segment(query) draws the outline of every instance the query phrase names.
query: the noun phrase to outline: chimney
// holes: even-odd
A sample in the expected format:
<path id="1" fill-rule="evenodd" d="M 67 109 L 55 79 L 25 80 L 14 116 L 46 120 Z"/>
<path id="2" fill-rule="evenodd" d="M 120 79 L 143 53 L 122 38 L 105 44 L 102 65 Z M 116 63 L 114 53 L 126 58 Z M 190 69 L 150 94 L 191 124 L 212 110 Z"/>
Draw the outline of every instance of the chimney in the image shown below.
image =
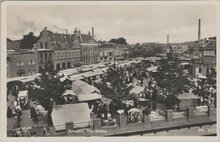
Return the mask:
<path id="1" fill-rule="evenodd" d="M 75 27 L 74 34 L 75 38 L 77 35 L 77 28 Z"/>
<path id="2" fill-rule="evenodd" d="M 198 41 L 200 44 L 201 36 L 201 20 L 199 18 L 198 23 Z"/>
<path id="3" fill-rule="evenodd" d="M 44 27 L 44 30 L 47 30 L 47 27 Z"/>
<path id="4" fill-rule="evenodd" d="M 89 30 L 88 35 L 91 35 Z"/>
<path id="5" fill-rule="evenodd" d="M 167 35 L 167 44 L 169 44 L 169 35 Z"/>
<path id="6" fill-rule="evenodd" d="M 92 36 L 94 36 L 94 27 L 92 27 Z"/>

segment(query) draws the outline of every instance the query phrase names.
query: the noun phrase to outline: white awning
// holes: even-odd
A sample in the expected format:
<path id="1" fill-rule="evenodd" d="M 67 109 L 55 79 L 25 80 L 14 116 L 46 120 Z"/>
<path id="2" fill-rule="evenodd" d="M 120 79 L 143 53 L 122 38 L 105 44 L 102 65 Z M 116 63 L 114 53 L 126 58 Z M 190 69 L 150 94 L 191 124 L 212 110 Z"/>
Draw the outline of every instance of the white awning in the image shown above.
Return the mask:
<path id="1" fill-rule="evenodd" d="M 67 90 L 62 94 L 63 96 L 68 95 L 76 95 L 74 91 L 72 90 Z"/>
<path id="2" fill-rule="evenodd" d="M 56 131 L 63 130 L 67 129 L 65 127 L 65 123 L 68 122 L 73 122 L 74 124 L 74 128 L 79 128 L 88 127 L 90 124 L 91 119 L 90 118 L 89 108 L 87 103 L 78 103 L 76 104 L 71 104 L 59 105 L 55 105 L 52 112 L 52 118 L 55 130 Z"/>
<path id="3" fill-rule="evenodd" d="M 131 89 L 130 93 L 138 94 L 144 91 L 145 89 L 145 87 L 143 87 L 135 85 L 134 88 Z"/>
<path id="4" fill-rule="evenodd" d="M 28 91 L 26 90 L 22 90 L 24 91 L 19 91 L 18 97 L 26 97 L 28 95 Z"/>
<path id="5" fill-rule="evenodd" d="M 152 72 L 156 72 L 158 67 L 156 66 L 151 66 L 153 67 L 149 67 L 148 66 L 147 71 Z"/>
<path id="6" fill-rule="evenodd" d="M 82 94 L 78 95 L 78 98 L 80 102 L 88 101 L 97 100 L 102 98 L 102 95 L 101 95 L 97 93 L 92 93 L 90 94 Z"/>
<path id="7" fill-rule="evenodd" d="M 77 95 L 82 94 L 89 94 L 97 92 L 100 92 L 100 90 L 95 87 L 88 84 L 87 83 L 80 80 L 77 80 L 73 82 L 72 85 L 72 89 Z"/>

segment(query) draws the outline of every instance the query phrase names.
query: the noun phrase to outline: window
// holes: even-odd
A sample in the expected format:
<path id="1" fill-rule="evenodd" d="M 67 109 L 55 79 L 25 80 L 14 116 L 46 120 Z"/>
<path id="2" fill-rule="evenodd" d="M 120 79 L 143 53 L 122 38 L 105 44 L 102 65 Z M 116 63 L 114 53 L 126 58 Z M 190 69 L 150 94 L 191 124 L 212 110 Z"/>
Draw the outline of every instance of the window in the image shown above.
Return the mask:
<path id="1" fill-rule="evenodd" d="M 17 61 L 16 65 L 19 66 L 24 66 L 24 61 L 22 60 L 17 60 Z"/>
<path id="2" fill-rule="evenodd" d="M 109 52 L 109 56 L 112 56 L 112 52 Z"/>
<path id="3" fill-rule="evenodd" d="M 51 53 L 49 53 L 49 57 L 51 57 Z"/>
<path id="4" fill-rule="evenodd" d="M 206 76 L 208 76 L 210 74 L 209 69 L 208 67 L 206 70 Z"/>
<path id="5" fill-rule="evenodd" d="M 40 48 L 43 48 L 43 44 L 44 43 L 40 42 Z"/>
<path id="6" fill-rule="evenodd" d="M 47 54 L 45 54 L 45 62 L 47 62 Z"/>
<path id="7" fill-rule="evenodd" d="M 199 73 L 203 72 L 202 71 L 202 69 L 200 65 L 199 67 Z"/>
<path id="8" fill-rule="evenodd" d="M 48 48 L 47 43 L 46 41 L 45 44 L 45 48 Z"/>
<path id="9" fill-rule="evenodd" d="M 32 59 L 28 61 L 28 65 L 32 65 L 33 64 L 33 60 Z"/>
<path id="10" fill-rule="evenodd" d="M 41 52 L 40 57 L 41 58 L 43 58 L 43 54 Z"/>

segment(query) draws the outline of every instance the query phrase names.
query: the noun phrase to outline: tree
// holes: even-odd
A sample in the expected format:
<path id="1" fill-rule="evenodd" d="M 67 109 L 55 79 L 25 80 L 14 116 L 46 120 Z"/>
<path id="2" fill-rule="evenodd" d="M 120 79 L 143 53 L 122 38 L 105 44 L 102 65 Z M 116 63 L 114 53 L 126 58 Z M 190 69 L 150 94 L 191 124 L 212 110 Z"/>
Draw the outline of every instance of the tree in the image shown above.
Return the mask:
<path id="1" fill-rule="evenodd" d="M 58 72 L 54 70 L 53 71 L 53 67 L 52 63 L 49 62 L 46 67 L 42 68 L 41 73 L 40 71 L 41 75 L 37 78 L 36 77 L 34 83 L 29 84 L 28 87 L 28 92 L 30 96 L 30 98 L 34 101 L 38 101 L 48 112 L 48 125 L 52 125 L 51 112 L 52 114 L 53 104 L 53 100 L 55 103 L 59 103 L 61 95 L 64 93 L 65 89 L 63 82 L 62 83 L 57 75 Z"/>
<path id="2" fill-rule="evenodd" d="M 103 94 L 107 97 L 114 99 L 120 100 L 127 97 L 131 89 L 132 88 L 127 87 L 127 86 L 123 77 L 123 70 L 120 69 L 115 66 L 111 67 L 109 67 L 105 75 L 101 77 L 101 83 L 98 85 L 102 93 Z"/>
<path id="3" fill-rule="evenodd" d="M 188 76 L 183 76 L 183 69 L 180 64 L 180 60 L 176 56 L 171 53 L 170 54 L 167 59 L 164 59 L 160 60 L 158 68 L 158 73 L 153 77 L 155 78 L 157 82 L 159 87 L 167 90 L 167 98 L 165 102 L 165 103 L 168 108 L 172 108 L 172 106 L 178 103 L 175 98 L 176 98 L 176 95 L 182 94 L 185 81 L 182 81 Z M 187 85 L 189 85 L 188 83 Z"/>
<path id="4" fill-rule="evenodd" d="M 33 32 L 32 32 L 28 33 L 28 34 L 23 36 L 23 40 L 22 38 L 20 42 L 20 47 L 23 49 L 32 49 L 34 44 L 39 40 L 39 37 L 36 37 Z"/>
<path id="5" fill-rule="evenodd" d="M 109 41 L 109 43 L 123 44 L 127 44 L 126 41 L 126 39 L 122 37 L 115 39 L 114 38 Z"/>

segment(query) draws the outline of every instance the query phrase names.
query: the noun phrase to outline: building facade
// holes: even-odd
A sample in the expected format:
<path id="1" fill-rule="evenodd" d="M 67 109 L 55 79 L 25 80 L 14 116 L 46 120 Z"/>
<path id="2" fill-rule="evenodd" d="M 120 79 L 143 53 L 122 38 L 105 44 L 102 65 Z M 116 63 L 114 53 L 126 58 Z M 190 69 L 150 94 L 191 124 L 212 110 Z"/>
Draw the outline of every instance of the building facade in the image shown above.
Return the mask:
<path id="1" fill-rule="evenodd" d="M 36 74 L 38 71 L 38 66 L 37 53 L 32 50 L 21 50 L 17 51 L 15 50 L 7 53 L 7 78 L 10 78 L 24 76 L 30 76 Z"/>
<path id="2" fill-rule="evenodd" d="M 102 62 L 109 62 L 114 61 L 115 54 L 114 56 L 115 52 L 115 46 L 114 48 L 113 44 L 105 43 L 106 44 L 101 44 L 99 47 L 99 61 Z"/>
<path id="3" fill-rule="evenodd" d="M 35 48 L 40 49 L 49 49 L 54 51 L 51 53 L 49 53 L 49 55 L 51 54 L 51 59 L 54 65 L 54 68 L 59 70 L 78 66 L 81 64 L 81 60 L 80 51 L 81 53 L 80 46 L 80 38 L 78 34 L 66 34 L 54 33 L 44 28 L 44 29 L 40 34 L 40 38 L 36 45 L 35 44 Z M 46 56 L 48 53 L 45 53 Z"/>
<path id="4" fill-rule="evenodd" d="M 99 45 L 99 61 L 104 62 L 110 62 L 116 60 L 121 60 L 128 59 L 131 53 L 131 51 L 128 46 L 129 45 L 123 45 L 111 43 L 106 43 Z"/>
<path id="5" fill-rule="evenodd" d="M 201 58 L 195 63 L 194 64 L 194 76 L 197 77 L 201 77 L 205 78 L 210 75 L 215 78 L 216 76 L 216 38 L 209 38 L 209 42 L 208 40 L 205 46 L 200 48 L 200 51 L 202 54 Z"/>
<path id="6" fill-rule="evenodd" d="M 52 49 L 34 49 L 34 53 L 35 51 L 37 55 L 37 59 L 39 70 L 38 68 L 39 72 L 41 68 L 45 66 L 48 62 L 52 62 L 53 64 L 54 58 L 54 50 Z"/>
<path id="7" fill-rule="evenodd" d="M 81 54 L 81 59 L 84 65 L 85 64 L 97 63 L 99 58 L 98 42 L 96 41 L 94 33 L 94 28 L 92 28 L 92 34 L 90 34 L 90 32 L 87 34 L 81 34 L 80 31 L 78 31 L 75 29 L 74 33 L 78 34 L 80 38 Z"/>

